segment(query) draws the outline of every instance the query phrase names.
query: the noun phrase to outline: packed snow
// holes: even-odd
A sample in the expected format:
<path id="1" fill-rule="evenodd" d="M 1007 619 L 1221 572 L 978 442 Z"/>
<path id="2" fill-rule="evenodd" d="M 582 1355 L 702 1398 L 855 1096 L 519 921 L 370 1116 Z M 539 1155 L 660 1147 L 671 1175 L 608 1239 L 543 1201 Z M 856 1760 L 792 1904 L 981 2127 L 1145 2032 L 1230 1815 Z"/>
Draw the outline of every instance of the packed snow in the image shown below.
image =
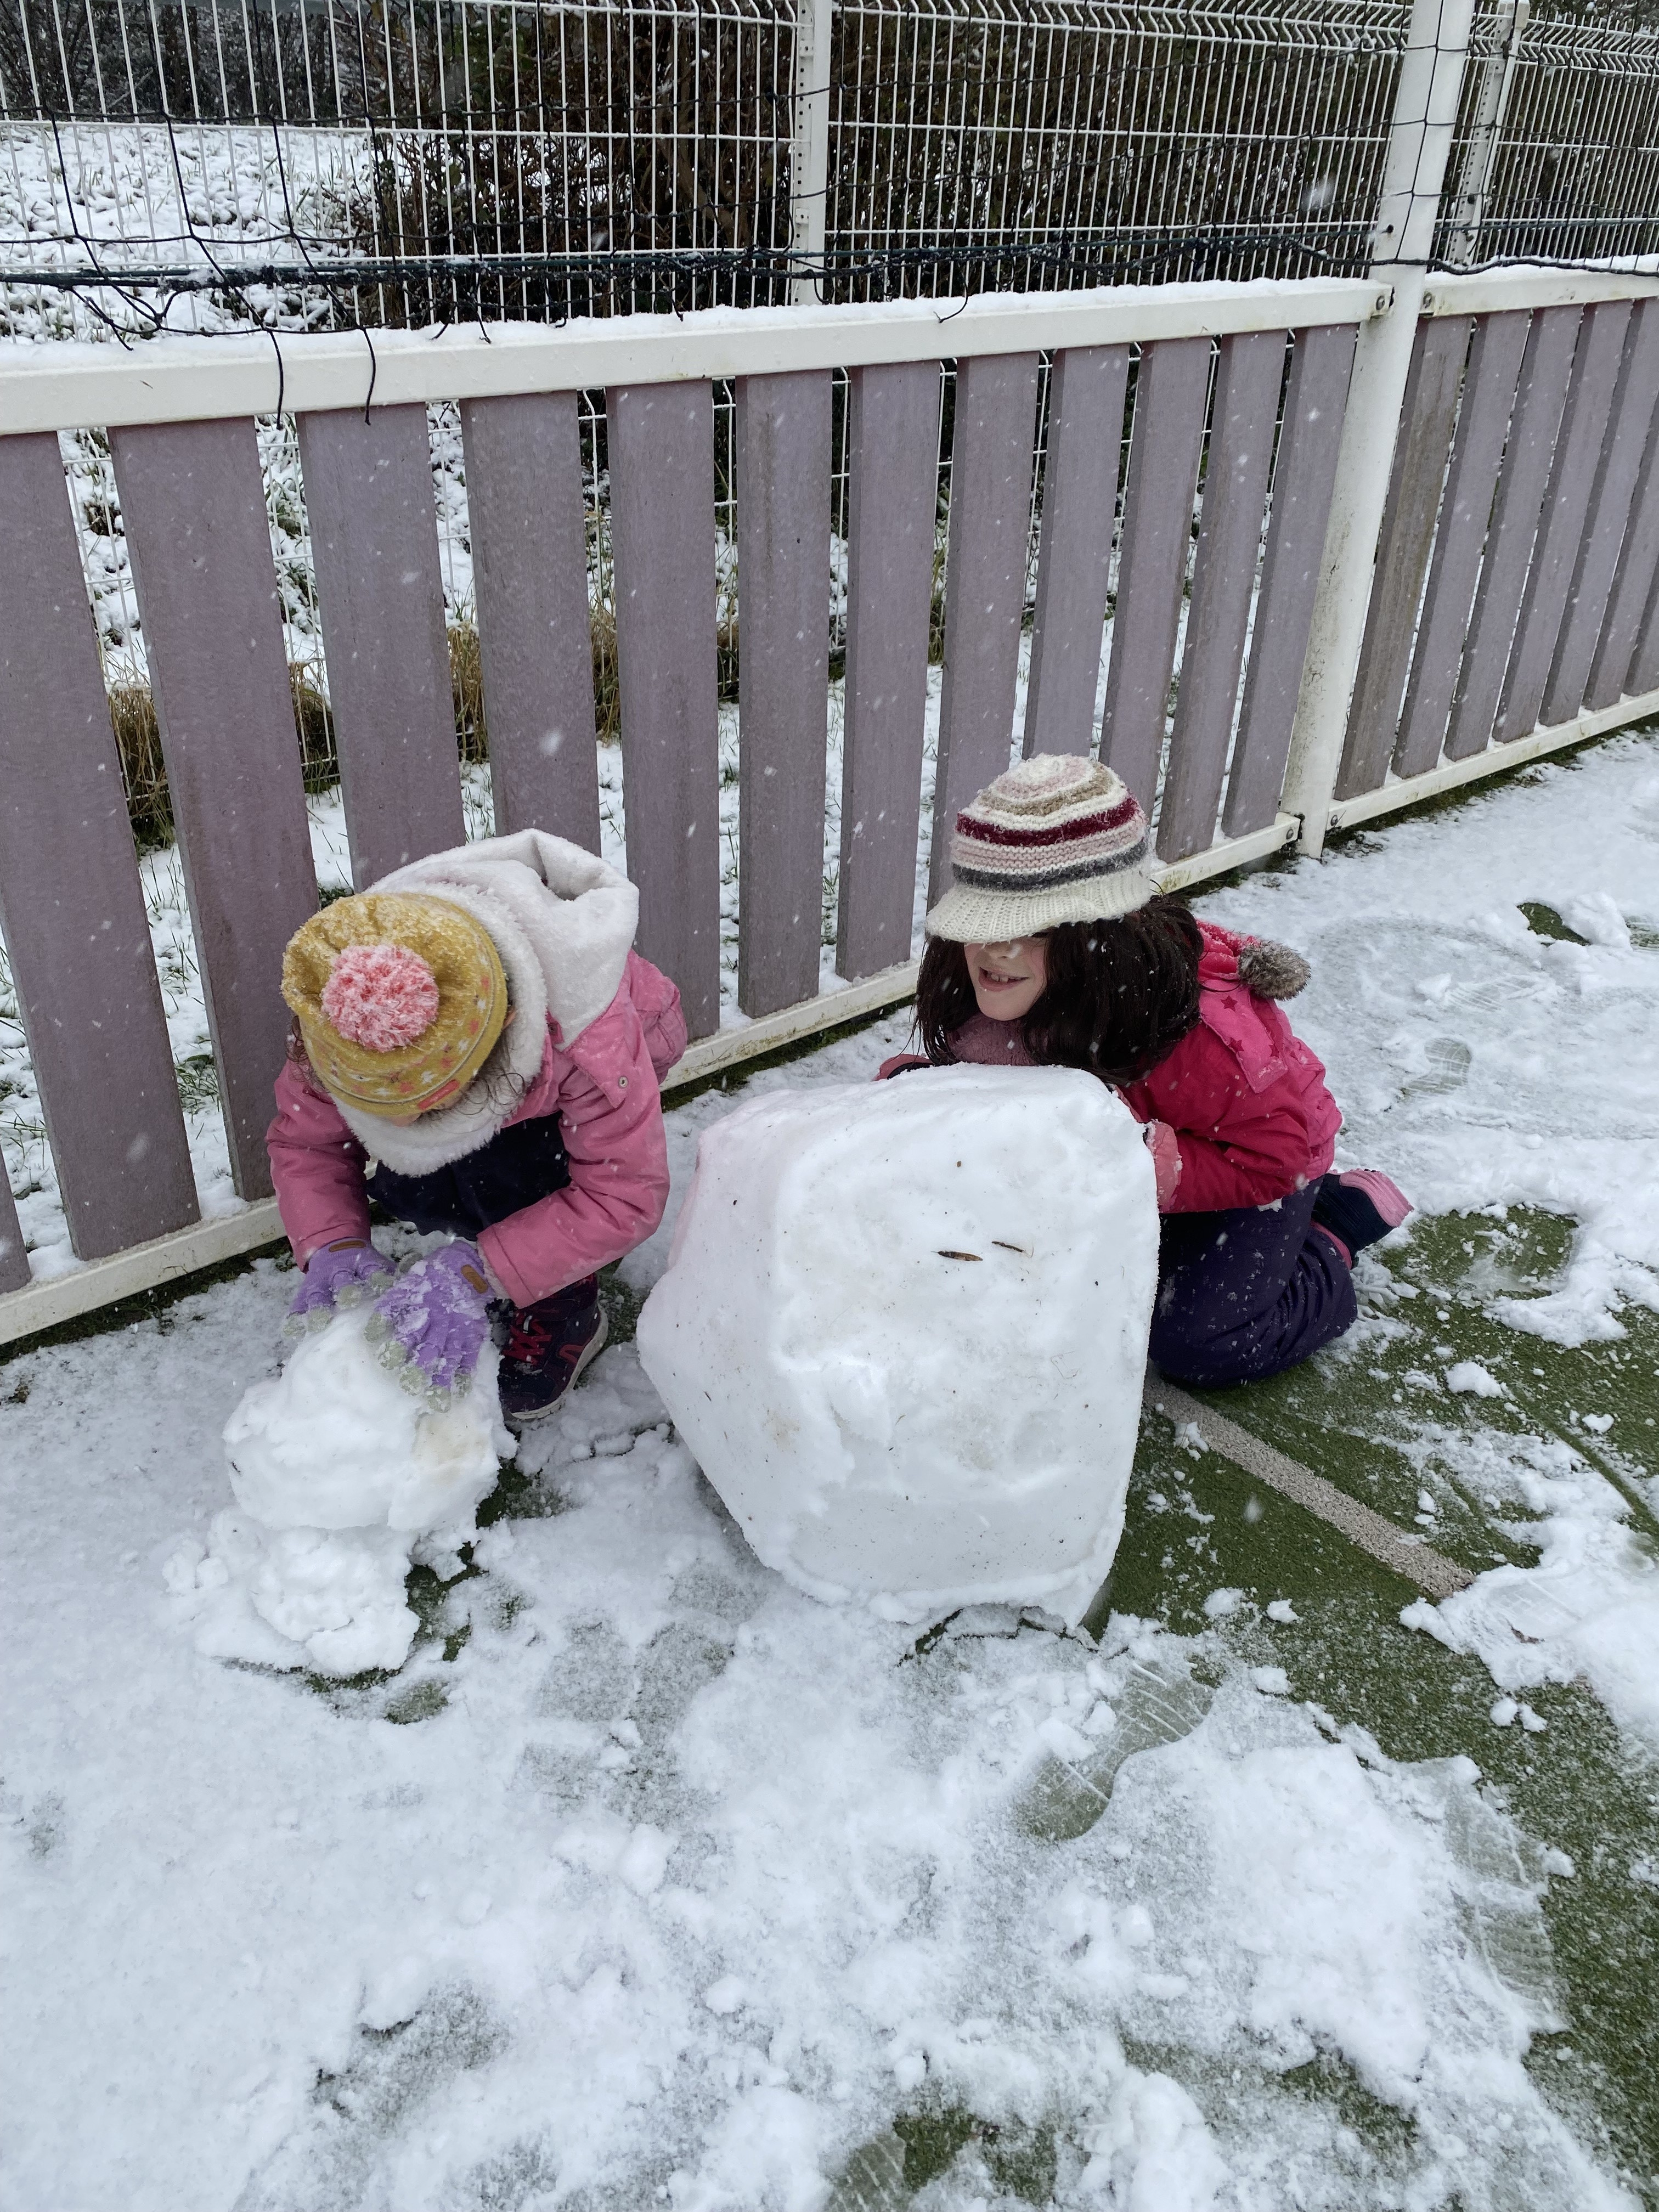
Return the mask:
<path id="1" fill-rule="evenodd" d="M 229 1418 L 222 1440 L 237 1508 L 216 1515 L 207 1545 L 186 1539 L 163 1567 L 179 1617 L 193 1622 L 195 1647 L 206 1656 L 344 1677 L 404 1664 L 419 1625 L 404 1596 L 411 1558 L 459 1569 L 459 1548 L 475 1536 L 474 1510 L 495 1486 L 514 1442 L 500 1419 L 495 1347 L 485 1348 L 469 1389 L 433 1404 L 407 1389 L 365 1339 L 368 1310 L 359 1307 L 301 1339 L 279 1374 L 252 1384 Z"/>
<path id="2" fill-rule="evenodd" d="M 1068 1621 L 1079 1620 L 1104 1578 L 1124 1522 L 1158 1261 L 1158 1214 L 1150 1157 L 1128 1109 L 1093 1078 L 1076 1070 L 961 1068 L 916 1071 L 884 1085 L 768 1092 L 705 1132 L 669 1264 L 639 1319 L 639 1355 L 672 1419 L 759 1558 L 802 1589 L 830 1601 L 865 1601 L 889 1618 L 921 1621 L 975 1601 L 1037 1600 Z"/>

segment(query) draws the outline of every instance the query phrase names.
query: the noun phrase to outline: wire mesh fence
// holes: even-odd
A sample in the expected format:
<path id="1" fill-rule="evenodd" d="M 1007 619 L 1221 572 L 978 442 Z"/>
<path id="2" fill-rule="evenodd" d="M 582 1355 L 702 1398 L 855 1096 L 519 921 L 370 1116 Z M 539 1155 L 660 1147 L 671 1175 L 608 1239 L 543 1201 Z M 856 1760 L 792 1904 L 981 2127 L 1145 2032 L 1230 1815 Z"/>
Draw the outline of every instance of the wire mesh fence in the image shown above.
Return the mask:
<path id="1" fill-rule="evenodd" d="M 966 8 L 957 0 L 843 0 L 834 15 L 827 260 L 842 297 L 1212 276 L 1297 276 L 1364 268 L 1380 185 L 1407 10 L 1369 0 L 1224 7 L 1089 5 L 1089 0 L 1000 0 Z"/>
<path id="2" fill-rule="evenodd" d="M 356 326 L 771 303 L 788 295 L 796 161 L 796 0 L 0 0 L 0 333 L 88 336 L 103 327 Z M 1408 15 L 1404 0 L 1253 0 L 1231 7 L 1119 0 L 838 0 L 830 18 L 825 242 L 813 274 L 834 299 L 1213 276 L 1293 276 L 1359 269 L 1366 260 Z M 1485 179 L 1480 254 L 1572 259 L 1650 250 L 1659 222 L 1659 33 L 1632 21 L 1541 12 L 1525 23 Z M 1513 10 L 1498 3 L 1479 15 L 1448 193 L 1467 186 L 1488 64 L 1503 52 Z"/>

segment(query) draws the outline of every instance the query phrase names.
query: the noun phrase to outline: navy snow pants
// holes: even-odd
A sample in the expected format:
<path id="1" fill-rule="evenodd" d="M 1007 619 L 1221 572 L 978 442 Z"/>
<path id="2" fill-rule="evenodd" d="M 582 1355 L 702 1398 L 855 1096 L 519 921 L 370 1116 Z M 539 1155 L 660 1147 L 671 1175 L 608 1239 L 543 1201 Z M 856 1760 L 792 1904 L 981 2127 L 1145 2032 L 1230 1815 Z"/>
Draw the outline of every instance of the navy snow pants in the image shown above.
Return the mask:
<path id="1" fill-rule="evenodd" d="M 1265 1207 L 1165 1215 L 1163 1219 L 1158 1284 L 1148 1346 L 1152 1363 L 1172 1381 L 1219 1386 L 1266 1378 L 1300 1361 L 1351 1327 L 1357 1310 L 1350 1270 L 1334 1241 L 1311 1224 L 1317 1185 Z"/>

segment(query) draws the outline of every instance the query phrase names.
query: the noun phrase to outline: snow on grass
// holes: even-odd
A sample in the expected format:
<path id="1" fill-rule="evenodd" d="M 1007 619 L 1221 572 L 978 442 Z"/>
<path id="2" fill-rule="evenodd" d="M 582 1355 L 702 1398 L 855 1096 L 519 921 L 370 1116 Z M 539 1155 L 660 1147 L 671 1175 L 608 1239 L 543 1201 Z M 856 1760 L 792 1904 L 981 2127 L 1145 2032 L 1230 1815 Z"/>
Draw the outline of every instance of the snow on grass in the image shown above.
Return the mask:
<path id="1" fill-rule="evenodd" d="M 365 189 L 370 167 L 369 136 L 362 131 L 179 122 L 172 126 L 83 119 L 42 125 L 9 119 L 0 135 L 0 240 L 14 265 L 137 276 L 156 265 L 209 272 L 217 264 L 337 258 L 350 242 L 348 203 Z M 30 342 L 94 338 L 151 329 L 154 319 L 109 286 L 92 288 L 88 299 L 16 283 L 0 288 L 0 337 Z M 296 330 L 329 325 L 331 300 L 321 289 L 280 289 L 261 285 L 246 289 L 247 310 L 195 291 L 174 299 L 166 313 L 168 329 L 203 332 L 248 329 L 248 310 L 275 326 Z"/>
<path id="2" fill-rule="evenodd" d="M 1558 2022 L 1540 1904 L 1550 1870 L 1462 1760 L 1400 1761 L 1255 1682 L 1219 1640 L 1120 1618 L 1097 1650 L 988 1607 L 933 1639 L 812 1603 L 757 1567 L 663 1425 L 629 1346 L 613 1350 L 541 1446 L 532 1513 L 491 1526 L 403 1678 L 322 1695 L 299 1679 L 214 1666 L 169 1619 L 156 1562 L 221 1497 L 216 1435 L 228 1399 L 264 1363 L 286 1287 L 269 1262 L 134 1333 L 30 1357 L 26 1403 L 0 1406 L 18 1533 L 9 1553 L 10 1961 L 16 2040 L 11 2185 L 20 2202 L 289 2212 L 297 2205 L 820 2208 L 838 2174 L 866 2174 L 897 2128 L 954 2130 L 961 2152 L 931 2204 L 981 2205 L 1009 2174 L 1066 2205 L 1285 2203 L 1346 2205 L 1495 2200 L 1519 2168 L 1535 2206 L 1576 2211 L 1622 2203 L 1522 2065 L 1530 2037 Z M 1329 2061 L 1364 2110 L 1401 2115 L 1406 2129 L 1355 2128 L 1340 2101 L 1279 2085 Z M 1064 1761 L 1121 1732 L 1130 1745 L 1103 1811 Z M 71 1418 L 75 1512 L 52 1480 Z"/>
<path id="3" fill-rule="evenodd" d="M 1510 1325 L 1565 1344 L 1617 1335 L 1621 1300 L 1659 1306 L 1659 1182 L 1652 1170 L 1659 1112 L 1659 740 L 1645 732 L 1624 736 L 1438 812 L 1341 843 L 1322 861 L 1263 872 L 1197 903 L 1227 926 L 1283 938 L 1309 956 L 1313 980 L 1291 1011 L 1297 1028 L 1322 1055 L 1345 1119 L 1338 1164 L 1382 1167 L 1427 1211 L 1531 1203 L 1577 1222 L 1565 1282 L 1547 1298 L 1500 1298 L 1495 1309 Z M 1575 902 L 1594 900 L 1621 924 L 1589 944 L 1534 930 L 1522 903 L 1564 918 Z"/>

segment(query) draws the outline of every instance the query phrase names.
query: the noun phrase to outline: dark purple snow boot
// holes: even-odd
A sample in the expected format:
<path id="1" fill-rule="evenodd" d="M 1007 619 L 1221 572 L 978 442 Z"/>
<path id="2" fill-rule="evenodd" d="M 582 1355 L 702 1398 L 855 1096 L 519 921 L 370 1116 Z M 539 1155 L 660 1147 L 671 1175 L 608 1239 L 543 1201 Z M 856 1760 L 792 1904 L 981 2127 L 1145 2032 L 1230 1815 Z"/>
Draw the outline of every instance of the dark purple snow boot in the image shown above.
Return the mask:
<path id="1" fill-rule="evenodd" d="M 1395 1183 L 1378 1170 L 1359 1170 L 1322 1176 L 1313 1211 L 1313 1220 L 1340 1241 L 1350 1256 L 1375 1243 L 1403 1222 L 1414 1209 Z"/>
<path id="2" fill-rule="evenodd" d="M 599 1303 L 597 1276 L 590 1276 L 533 1304 L 510 1310 L 498 1381 L 503 1416 L 508 1426 L 517 1431 L 552 1413 L 605 1344 L 608 1325 Z"/>

